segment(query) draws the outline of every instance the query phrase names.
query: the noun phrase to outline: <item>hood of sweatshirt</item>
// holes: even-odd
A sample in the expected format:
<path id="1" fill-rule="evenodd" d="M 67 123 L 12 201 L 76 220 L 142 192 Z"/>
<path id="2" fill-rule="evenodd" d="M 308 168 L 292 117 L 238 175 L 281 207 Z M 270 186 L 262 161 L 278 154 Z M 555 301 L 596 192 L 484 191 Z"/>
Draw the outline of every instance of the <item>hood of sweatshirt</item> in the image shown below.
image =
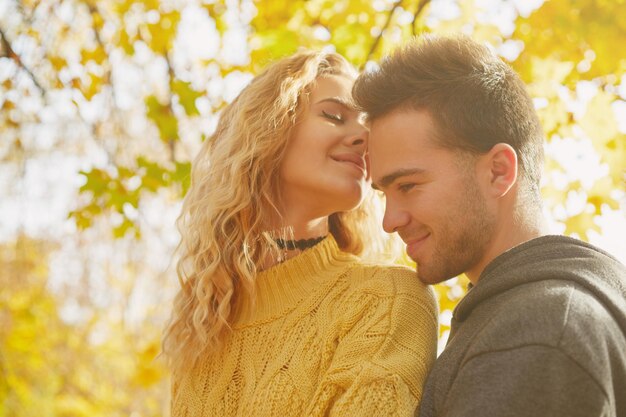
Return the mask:
<path id="1" fill-rule="evenodd" d="M 588 289 L 611 313 L 622 330 L 626 335 L 626 267 L 610 254 L 592 245 L 569 237 L 549 235 L 534 239 L 517 246 L 500 255 L 486 267 L 477 283 L 458 304 L 454 312 L 454 319 L 460 322 L 466 319 L 477 305 L 514 287 L 527 283 L 548 280 L 557 280 L 572 281 Z"/>

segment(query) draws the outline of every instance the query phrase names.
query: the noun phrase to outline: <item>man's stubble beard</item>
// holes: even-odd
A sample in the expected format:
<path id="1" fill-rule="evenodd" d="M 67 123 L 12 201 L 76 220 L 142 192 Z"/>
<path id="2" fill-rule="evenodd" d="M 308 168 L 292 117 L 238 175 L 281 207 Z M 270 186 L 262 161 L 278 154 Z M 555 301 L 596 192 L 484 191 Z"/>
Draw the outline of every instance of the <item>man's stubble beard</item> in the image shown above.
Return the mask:
<path id="1" fill-rule="evenodd" d="M 432 258 L 417 266 L 417 276 L 423 282 L 429 284 L 439 283 L 459 275 L 469 270 L 481 260 L 485 253 L 492 237 L 495 226 L 494 216 L 489 213 L 485 200 L 477 186 L 476 182 L 472 179 L 454 205 L 455 209 L 448 212 L 443 225 L 438 231 Z"/>

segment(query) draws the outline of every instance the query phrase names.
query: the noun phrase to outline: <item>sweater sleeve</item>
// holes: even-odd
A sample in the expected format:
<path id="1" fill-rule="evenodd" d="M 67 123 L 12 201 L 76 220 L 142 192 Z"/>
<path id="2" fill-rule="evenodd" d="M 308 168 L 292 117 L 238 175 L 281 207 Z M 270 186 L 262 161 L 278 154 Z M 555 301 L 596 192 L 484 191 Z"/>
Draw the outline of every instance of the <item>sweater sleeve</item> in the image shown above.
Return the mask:
<path id="1" fill-rule="evenodd" d="M 608 416 L 610 410 L 606 395 L 599 384 L 580 365 L 557 348 L 544 345 L 528 345 L 511 349 L 480 354 L 467 361 L 462 367 L 446 397 L 446 403 L 441 415 L 447 417 L 493 416 L 528 417 L 534 416 L 571 417 Z"/>
<path id="2" fill-rule="evenodd" d="M 400 268 L 378 271 L 386 276 L 371 281 L 352 296 L 343 312 L 342 331 L 330 367 L 323 376 L 306 415 L 315 416 L 412 416 L 420 401 L 424 381 L 436 355 L 437 327 L 437 306 L 433 291 L 419 282 L 414 272 Z"/>

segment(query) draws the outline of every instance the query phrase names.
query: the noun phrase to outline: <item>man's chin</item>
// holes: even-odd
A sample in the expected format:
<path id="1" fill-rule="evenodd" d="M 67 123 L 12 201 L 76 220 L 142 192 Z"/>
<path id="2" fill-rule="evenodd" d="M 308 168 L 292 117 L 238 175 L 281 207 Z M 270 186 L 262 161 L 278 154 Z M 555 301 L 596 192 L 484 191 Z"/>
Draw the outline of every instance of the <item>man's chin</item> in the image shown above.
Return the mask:
<path id="1" fill-rule="evenodd" d="M 432 278 L 430 275 L 426 274 L 422 271 L 420 271 L 420 267 L 418 265 L 416 273 L 418 279 L 424 284 L 429 285 L 435 284 L 438 282 L 434 282 L 431 278 Z"/>
<path id="2" fill-rule="evenodd" d="M 424 270 L 424 268 L 420 269 L 419 264 L 417 267 L 417 276 L 419 280 L 423 283 L 427 285 L 433 285 L 438 284 L 445 281 L 449 279 L 441 274 L 432 273 L 427 270 Z"/>

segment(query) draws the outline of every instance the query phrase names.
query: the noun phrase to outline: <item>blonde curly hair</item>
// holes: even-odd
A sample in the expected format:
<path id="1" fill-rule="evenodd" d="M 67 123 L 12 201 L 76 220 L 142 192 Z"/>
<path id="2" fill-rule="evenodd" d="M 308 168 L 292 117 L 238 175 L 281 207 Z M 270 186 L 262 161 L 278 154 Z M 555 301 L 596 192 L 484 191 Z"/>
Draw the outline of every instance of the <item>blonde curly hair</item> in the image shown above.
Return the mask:
<path id="1" fill-rule="evenodd" d="M 356 71 L 343 57 L 335 53 L 305 51 L 281 60 L 271 65 L 255 78 L 222 113 L 215 132 L 203 145 L 192 165 L 191 186 L 185 198 L 177 223 L 181 236 L 177 271 L 181 288 L 175 299 L 172 315 L 163 343 L 163 350 L 171 367 L 175 372 L 193 365 L 203 352 L 218 349 L 232 321 L 238 296 L 244 290 L 253 296 L 255 277 L 264 261 L 276 248 L 273 241 L 267 237 L 268 219 L 281 219 L 277 204 L 280 198 L 279 170 L 288 139 L 299 115 L 306 104 L 306 96 L 316 79 L 328 75 L 344 75 L 355 79 Z M 348 212 L 334 213 L 329 218 L 329 229 L 342 251 L 364 255 L 368 248 L 373 253 L 385 250 L 377 220 L 371 214 L 378 211 L 374 206 L 379 203 L 369 191 L 357 208 Z M 362 239 L 368 237 L 367 246 Z"/>

